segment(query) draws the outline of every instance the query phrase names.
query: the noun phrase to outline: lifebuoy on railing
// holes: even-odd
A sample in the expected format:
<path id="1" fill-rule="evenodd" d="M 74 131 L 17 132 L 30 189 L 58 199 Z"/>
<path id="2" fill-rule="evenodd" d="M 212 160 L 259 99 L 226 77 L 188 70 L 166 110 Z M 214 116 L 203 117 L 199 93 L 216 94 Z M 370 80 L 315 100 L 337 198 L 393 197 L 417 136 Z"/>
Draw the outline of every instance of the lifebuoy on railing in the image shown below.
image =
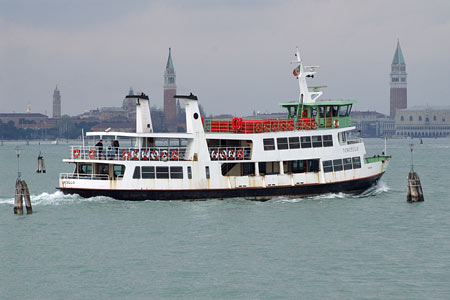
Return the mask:
<path id="1" fill-rule="evenodd" d="M 221 157 L 219 158 L 223 160 L 227 159 L 227 152 L 224 148 L 222 151 L 221 149 L 219 156 Z"/>
<path id="2" fill-rule="evenodd" d="M 243 159 L 244 157 L 244 150 L 242 149 L 238 149 L 237 154 L 237 158 L 239 159 Z"/>
<path id="3" fill-rule="evenodd" d="M 174 149 L 173 151 L 172 149 L 171 155 L 171 159 L 173 160 L 177 160 L 179 155 L 179 154 L 178 150 Z"/>
<path id="4" fill-rule="evenodd" d="M 139 150 L 135 149 L 131 152 L 131 158 L 134 160 L 138 160 L 139 158 Z"/>
<path id="5" fill-rule="evenodd" d="M 149 154 L 148 150 L 142 150 L 141 152 L 141 156 L 143 160 L 148 160 L 149 158 Z"/>
<path id="6" fill-rule="evenodd" d="M 95 156 L 95 151 L 96 150 L 93 149 L 89 150 L 88 154 L 89 158 L 93 159 Z"/>
<path id="7" fill-rule="evenodd" d="M 236 151 L 234 149 L 230 149 L 228 152 L 228 158 L 230 159 L 234 159 L 236 155 Z"/>
<path id="8" fill-rule="evenodd" d="M 159 156 L 159 154 L 158 150 L 154 149 L 151 153 L 151 159 L 154 160 L 158 160 Z"/>
<path id="9" fill-rule="evenodd" d="M 168 151 L 166 150 L 162 150 L 161 153 L 161 160 L 167 160 L 169 155 Z"/>
<path id="10" fill-rule="evenodd" d="M 213 160 L 217 160 L 219 155 L 219 154 L 217 149 L 214 149 L 212 150 L 210 155 Z"/>
<path id="11" fill-rule="evenodd" d="M 334 121 L 335 128 L 338 128 L 339 126 L 339 121 L 340 120 L 336 119 Z"/>
<path id="12" fill-rule="evenodd" d="M 78 149 L 74 149 L 73 152 L 73 156 L 74 158 L 78 158 L 80 155 L 80 150 Z"/>
<path id="13" fill-rule="evenodd" d="M 128 150 L 124 150 L 122 153 L 122 155 L 123 159 L 127 160 L 130 156 L 130 152 Z"/>

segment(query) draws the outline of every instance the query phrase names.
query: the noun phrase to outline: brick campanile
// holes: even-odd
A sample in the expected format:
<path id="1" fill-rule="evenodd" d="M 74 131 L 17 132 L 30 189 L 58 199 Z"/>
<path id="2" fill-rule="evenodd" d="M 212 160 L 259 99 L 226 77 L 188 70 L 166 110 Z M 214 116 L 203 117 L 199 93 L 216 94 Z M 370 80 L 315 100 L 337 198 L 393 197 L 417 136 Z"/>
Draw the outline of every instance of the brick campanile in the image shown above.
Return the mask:
<path id="1" fill-rule="evenodd" d="M 396 109 L 403 109 L 407 108 L 407 79 L 406 66 L 400 45 L 399 40 L 398 40 L 393 60 L 391 65 L 390 82 L 390 118 L 395 120 Z"/>
<path id="2" fill-rule="evenodd" d="M 169 48 L 169 54 L 165 71 L 164 76 L 164 112 L 167 128 L 170 131 L 176 131 L 177 127 L 176 120 L 176 115 L 177 111 L 176 106 L 176 100 L 173 95 L 176 95 L 176 76 L 171 55 L 171 48 Z"/>

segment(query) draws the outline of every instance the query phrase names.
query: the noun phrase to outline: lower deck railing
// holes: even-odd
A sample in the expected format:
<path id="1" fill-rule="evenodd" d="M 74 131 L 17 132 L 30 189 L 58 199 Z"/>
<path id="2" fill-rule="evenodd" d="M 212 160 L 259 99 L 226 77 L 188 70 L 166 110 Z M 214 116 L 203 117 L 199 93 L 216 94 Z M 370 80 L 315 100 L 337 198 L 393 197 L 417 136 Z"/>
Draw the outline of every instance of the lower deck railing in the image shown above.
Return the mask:
<path id="1" fill-rule="evenodd" d="M 141 148 L 136 148 L 132 147 L 128 148 L 112 148 L 110 147 L 106 149 L 94 146 L 72 146 L 71 156 L 73 159 L 106 160 L 127 161 L 131 160 L 142 161 L 146 161 L 150 160 L 157 161 L 176 161 L 185 160 L 186 147 L 163 147 Z"/>

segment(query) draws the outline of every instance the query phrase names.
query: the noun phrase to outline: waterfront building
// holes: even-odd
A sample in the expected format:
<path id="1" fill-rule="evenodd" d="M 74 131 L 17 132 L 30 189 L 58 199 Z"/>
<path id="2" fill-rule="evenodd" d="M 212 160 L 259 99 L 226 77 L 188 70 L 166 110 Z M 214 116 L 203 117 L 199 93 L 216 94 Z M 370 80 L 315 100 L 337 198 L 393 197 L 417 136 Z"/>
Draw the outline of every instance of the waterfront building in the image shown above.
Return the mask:
<path id="1" fill-rule="evenodd" d="M 424 106 L 418 106 L 406 109 L 397 110 L 395 121 L 396 123 L 396 135 L 400 136 L 421 137 L 444 137 L 450 135 L 450 106 L 438 106 L 434 107 Z"/>
<path id="2" fill-rule="evenodd" d="M 53 115 L 52 115 L 54 119 L 60 119 L 61 117 L 61 97 L 60 90 L 59 92 L 57 85 L 56 87 L 53 94 Z"/>
<path id="3" fill-rule="evenodd" d="M 407 81 L 406 64 L 402 52 L 399 41 L 398 39 L 396 48 L 391 66 L 390 81 L 390 118 L 395 120 L 396 111 L 399 109 L 407 109 Z"/>
<path id="4" fill-rule="evenodd" d="M 177 109 L 176 100 L 174 97 L 176 94 L 176 76 L 172 59 L 171 54 L 171 48 L 169 48 L 169 54 L 164 75 L 164 111 L 166 126 L 169 131 L 176 131 L 177 127 Z"/>
<path id="5" fill-rule="evenodd" d="M 390 119 L 385 115 L 381 113 L 374 111 L 353 111 L 351 115 L 352 123 L 356 128 L 356 132 L 362 137 L 389 137 L 395 135 L 395 120 Z"/>
<path id="6" fill-rule="evenodd" d="M 0 113 L 0 122 L 5 123 L 13 122 L 14 127 L 19 128 L 30 128 L 37 129 L 50 128 L 56 126 L 56 121 L 48 118 L 49 117 L 40 113 Z"/>

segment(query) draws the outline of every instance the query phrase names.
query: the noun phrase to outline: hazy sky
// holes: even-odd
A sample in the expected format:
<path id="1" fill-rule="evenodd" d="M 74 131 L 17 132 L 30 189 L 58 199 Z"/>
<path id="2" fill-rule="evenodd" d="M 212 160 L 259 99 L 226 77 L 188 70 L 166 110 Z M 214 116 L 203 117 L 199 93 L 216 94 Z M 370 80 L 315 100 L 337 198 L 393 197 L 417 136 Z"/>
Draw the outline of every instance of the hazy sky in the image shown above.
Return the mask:
<path id="1" fill-rule="evenodd" d="M 385 113 L 389 112 L 389 73 L 397 38 L 399 38 L 407 65 L 408 79 L 408 105 L 450 105 L 450 0 L 406 1 L 385 0 L 373 1 L 351 0 L 347 1 L 303 0 L 290 1 L 210 0 L 191 1 L 43 0 L 0 0 L 0 112 L 25 112 L 27 103 L 31 104 L 31 111 L 51 114 L 52 93 L 56 85 L 61 89 L 63 114 L 77 115 L 85 110 L 106 106 L 120 106 L 131 85 L 136 92 L 149 94 L 153 105 L 162 106 L 163 90 L 163 75 L 169 47 L 173 49 L 173 59 L 177 76 L 178 94 L 194 92 L 208 113 L 250 114 L 254 109 L 262 112 L 279 111 L 278 103 L 297 99 L 298 85 L 292 73 L 295 47 L 299 45 L 305 65 L 321 65 L 317 77 L 309 81 L 311 85 L 327 85 L 322 99 L 358 99 L 357 110 L 377 110 Z"/>

